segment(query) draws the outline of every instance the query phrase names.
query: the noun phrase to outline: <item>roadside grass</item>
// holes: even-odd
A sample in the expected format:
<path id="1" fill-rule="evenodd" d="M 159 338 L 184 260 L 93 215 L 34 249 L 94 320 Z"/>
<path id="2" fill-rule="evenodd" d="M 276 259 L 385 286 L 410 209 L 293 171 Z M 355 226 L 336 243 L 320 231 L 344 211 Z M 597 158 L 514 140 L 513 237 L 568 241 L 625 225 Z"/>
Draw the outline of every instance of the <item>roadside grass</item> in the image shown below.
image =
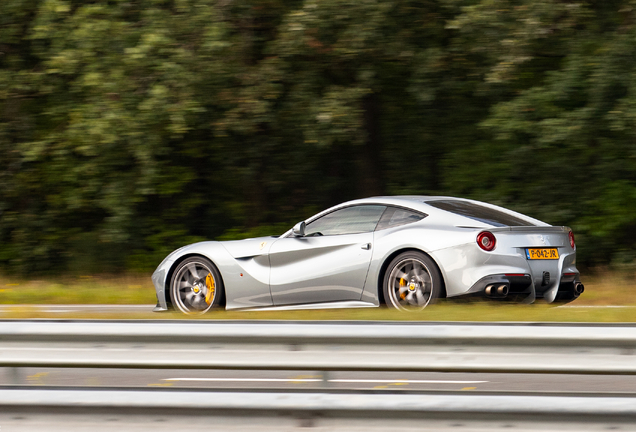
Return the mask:
<path id="1" fill-rule="evenodd" d="M 119 313 L 94 311 L 76 312 L 64 312 L 49 310 L 31 305 L 17 305 L 5 307 L 0 310 L 0 319 L 61 319 L 138 320 L 237 320 L 245 321 L 260 320 L 336 321 L 345 320 L 384 321 L 414 321 L 429 322 L 433 321 L 476 322 L 488 321 L 503 322 L 636 322 L 636 307 L 602 308 L 584 308 L 564 306 L 556 307 L 540 303 L 531 305 L 509 304 L 495 305 L 483 302 L 465 303 L 441 302 L 417 314 L 404 314 L 384 307 L 378 308 L 323 310 L 285 311 L 227 311 L 221 310 L 213 311 L 202 316 L 188 316 L 175 312 L 153 313 L 150 305 L 147 312 L 123 312 Z"/>
<path id="2" fill-rule="evenodd" d="M 5 306 L 0 313 L 0 319 L 42 318 L 95 319 L 124 319 L 179 320 L 183 319 L 224 320 L 364 320 L 387 321 L 476 321 L 589 322 L 636 322 L 636 282 L 631 274 L 603 271 L 583 278 L 586 288 L 584 294 L 574 302 L 566 306 L 556 307 L 541 302 L 531 305 L 508 304 L 477 301 L 442 301 L 419 314 L 404 314 L 386 308 L 288 311 L 215 311 L 199 317 L 185 316 L 178 313 L 151 313 L 155 300 L 154 289 L 148 275 L 62 277 L 48 280 L 21 281 L 4 277 L 0 277 L 0 304 Z M 132 312 L 121 313 L 101 312 L 56 312 L 37 307 L 38 304 L 148 304 L 148 313 Z M 608 308 L 597 308 L 584 306 L 619 306 Z"/>
<path id="3" fill-rule="evenodd" d="M 156 304 L 155 290 L 149 275 L 82 275 L 73 277 L 65 276 L 45 279 L 25 280 L 14 277 L 0 276 L 0 304 L 8 305 L 14 304 Z"/>
<path id="4" fill-rule="evenodd" d="M 636 306 L 636 274 L 629 272 L 602 270 L 598 270 L 587 276 L 582 274 L 582 281 L 585 286 L 585 292 L 571 305 L 627 305 Z"/>

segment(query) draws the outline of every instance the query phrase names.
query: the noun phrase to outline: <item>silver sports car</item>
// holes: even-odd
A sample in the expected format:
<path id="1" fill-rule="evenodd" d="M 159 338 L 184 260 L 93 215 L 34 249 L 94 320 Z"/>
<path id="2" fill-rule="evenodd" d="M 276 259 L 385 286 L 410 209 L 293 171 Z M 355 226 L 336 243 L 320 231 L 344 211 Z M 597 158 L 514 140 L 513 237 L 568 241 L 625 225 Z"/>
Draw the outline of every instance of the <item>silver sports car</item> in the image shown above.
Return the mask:
<path id="1" fill-rule="evenodd" d="M 574 236 L 570 228 L 553 226 L 513 211 L 477 201 L 447 197 L 402 196 L 368 198 L 343 203 L 310 217 L 280 236 L 221 242 L 212 241 L 193 244 L 178 249 L 164 259 L 152 276 L 157 296 L 156 312 L 174 308 L 185 313 L 202 313 L 216 307 L 231 309 L 288 309 L 374 307 L 384 304 L 391 308 L 407 311 L 419 311 L 439 298 L 455 298 L 473 296 L 530 303 L 539 298 L 549 302 L 567 302 L 576 299 L 584 290 L 575 262 L 576 252 Z"/>

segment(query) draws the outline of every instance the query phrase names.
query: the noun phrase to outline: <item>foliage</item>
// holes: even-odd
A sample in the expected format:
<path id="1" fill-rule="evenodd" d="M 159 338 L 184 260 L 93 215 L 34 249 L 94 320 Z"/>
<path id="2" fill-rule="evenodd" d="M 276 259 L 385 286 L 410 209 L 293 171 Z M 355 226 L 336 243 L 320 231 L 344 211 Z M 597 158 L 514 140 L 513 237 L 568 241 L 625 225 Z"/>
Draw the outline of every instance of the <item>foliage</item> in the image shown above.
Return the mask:
<path id="1" fill-rule="evenodd" d="M 577 234 L 580 258 L 587 264 L 633 261 L 636 242 L 636 4 L 630 0 L 424 0 L 56 0 L 3 0 L 0 4 L 0 266 L 22 272 L 153 268 L 169 250 L 191 241 L 265 233 L 270 226 L 278 234 L 315 211 L 346 199 L 379 194 L 436 194 L 464 196 L 501 204 L 555 224 L 572 226 Z"/>

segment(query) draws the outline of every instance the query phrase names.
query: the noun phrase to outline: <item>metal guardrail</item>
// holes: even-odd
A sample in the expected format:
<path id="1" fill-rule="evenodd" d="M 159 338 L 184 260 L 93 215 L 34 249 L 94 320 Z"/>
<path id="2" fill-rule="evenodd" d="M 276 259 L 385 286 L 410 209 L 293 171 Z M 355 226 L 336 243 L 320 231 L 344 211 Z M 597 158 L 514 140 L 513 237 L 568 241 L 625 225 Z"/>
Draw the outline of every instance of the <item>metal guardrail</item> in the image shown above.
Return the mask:
<path id="1" fill-rule="evenodd" d="M 606 374 L 636 374 L 636 327 L 500 325 L 401 323 L 354 323 L 257 322 L 248 323 L 197 321 L 179 322 L 15 322 L 0 322 L 0 366 L 17 368 L 24 367 L 160 368 L 201 369 L 232 369 L 346 371 L 411 371 Z"/>
<path id="2" fill-rule="evenodd" d="M 127 415 L 146 416 L 150 429 L 155 416 L 226 416 L 233 422 L 246 422 L 246 429 L 255 430 L 246 416 L 265 416 L 299 420 L 301 425 L 329 425 L 327 419 L 356 419 L 366 425 L 379 426 L 377 422 L 398 417 L 430 421 L 508 421 L 555 422 L 554 431 L 565 421 L 575 424 L 594 421 L 601 431 L 609 424 L 632 427 L 636 422 L 636 397 L 598 397 L 411 394 L 335 393 L 329 391 L 329 371 L 424 371 L 612 374 L 636 374 L 636 327 L 624 326 L 505 325 L 487 324 L 399 323 L 218 322 L 208 321 L 130 322 L 0 321 L 0 366 L 11 368 L 15 384 L 23 384 L 20 371 L 25 367 L 140 368 L 291 370 L 319 371 L 325 382 L 322 391 L 309 392 L 269 391 L 264 392 L 230 391 L 75 389 L 45 389 L 17 387 L 0 389 L 0 421 L 3 412 L 20 419 L 20 413 L 33 414 L 43 412 L 119 416 L 124 422 Z M 441 423 L 438 430 L 456 430 Z M 386 430 L 400 430 L 391 423 Z M 65 423 L 55 430 L 65 430 Z"/>
<path id="3" fill-rule="evenodd" d="M 140 339 L 161 342 L 197 341 L 203 340 L 215 342 L 266 342 L 289 343 L 322 342 L 373 343 L 404 343 L 408 344 L 469 342 L 473 344 L 518 344 L 521 338 L 525 344 L 623 347 L 636 348 L 636 325 L 595 325 L 587 324 L 509 323 L 503 324 L 481 323 L 379 322 L 349 321 L 345 322 L 277 321 L 213 321 L 209 320 L 171 321 L 134 320 L 130 321 L 50 320 L 26 321 L 0 321 L 0 341 L 16 340 L 77 341 L 139 341 Z"/>
<path id="4" fill-rule="evenodd" d="M 236 410 L 341 412 L 409 412 L 420 413 L 431 412 L 446 413 L 459 412 L 476 414 L 488 412 L 494 415 L 515 414 L 522 413 L 540 415 L 555 413 L 566 415 L 606 415 L 636 417 L 636 405 L 633 398 L 607 397 L 575 397 L 559 396 L 555 397 L 527 396 L 461 396 L 414 394 L 343 394 L 276 392 L 262 393 L 209 391 L 204 393 L 193 391 L 154 391 L 134 390 L 130 391 L 114 390 L 95 391 L 89 390 L 0 390 L 0 407 L 31 405 L 35 406 L 96 408 L 100 407 L 123 408 L 187 409 Z"/>
<path id="5" fill-rule="evenodd" d="M 634 398 L 507 396 L 482 396 L 407 394 L 343 394 L 276 392 L 266 393 L 234 392 L 154 391 L 80 390 L 0 390 L 0 420 L 9 419 L 11 430 L 20 430 L 20 419 L 32 417 L 48 431 L 61 431 L 76 430 L 84 424 L 88 423 L 82 430 L 93 430 L 107 422 L 111 428 L 156 431 L 163 422 L 173 426 L 163 430 L 207 430 L 229 425 L 228 430 L 295 430 L 299 428 L 316 427 L 334 430 L 412 431 L 417 430 L 451 431 L 462 430 L 542 430 L 546 431 L 575 430 L 597 431 L 608 430 L 632 430 L 636 422 L 636 404 Z M 199 418 L 199 426 L 189 423 Z"/>

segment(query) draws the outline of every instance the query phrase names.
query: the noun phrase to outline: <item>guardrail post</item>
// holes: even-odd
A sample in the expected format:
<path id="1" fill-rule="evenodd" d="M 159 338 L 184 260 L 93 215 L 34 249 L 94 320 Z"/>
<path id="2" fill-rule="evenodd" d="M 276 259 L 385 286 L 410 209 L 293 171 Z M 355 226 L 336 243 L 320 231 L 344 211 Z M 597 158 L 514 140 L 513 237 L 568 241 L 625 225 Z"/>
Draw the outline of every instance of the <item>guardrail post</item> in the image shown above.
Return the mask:
<path id="1" fill-rule="evenodd" d="M 320 375 L 322 379 L 321 384 L 321 386 L 326 388 L 331 386 L 330 381 L 331 376 L 331 372 L 326 370 L 324 371 L 318 372 L 317 375 Z"/>

